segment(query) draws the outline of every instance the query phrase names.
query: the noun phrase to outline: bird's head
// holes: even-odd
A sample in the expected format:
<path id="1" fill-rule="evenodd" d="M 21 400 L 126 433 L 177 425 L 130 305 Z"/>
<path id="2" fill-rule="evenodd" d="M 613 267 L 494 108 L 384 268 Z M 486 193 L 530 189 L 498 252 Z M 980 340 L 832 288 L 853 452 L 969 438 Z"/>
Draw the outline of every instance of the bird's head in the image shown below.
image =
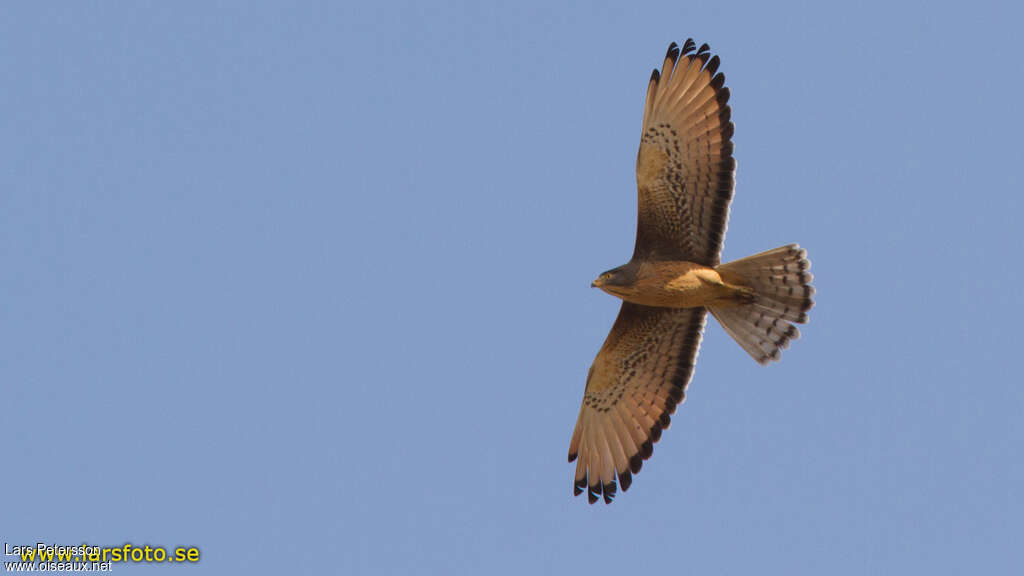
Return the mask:
<path id="1" fill-rule="evenodd" d="M 592 283 L 591 287 L 597 287 L 610 294 L 617 295 L 622 293 L 635 284 L 636 280 L 636 267 L 631 263 L 607 271 L 598 276 Z"/>

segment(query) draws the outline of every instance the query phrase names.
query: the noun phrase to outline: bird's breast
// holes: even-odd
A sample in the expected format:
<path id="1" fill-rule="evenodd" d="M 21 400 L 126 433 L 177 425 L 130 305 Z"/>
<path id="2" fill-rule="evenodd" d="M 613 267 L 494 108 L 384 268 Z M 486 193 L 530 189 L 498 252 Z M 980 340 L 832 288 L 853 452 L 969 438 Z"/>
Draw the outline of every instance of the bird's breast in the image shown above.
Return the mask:
<path id="1" fill-rule="evenodd" d="M 682 308 L 705 306 L 722 297 L 727 289 L 718 273 L 712 268 L 688 262 L 649 262 L 644 265 L 634 284 L 616 295 L 625 300 L 642 305 L 663 307 Z"/>

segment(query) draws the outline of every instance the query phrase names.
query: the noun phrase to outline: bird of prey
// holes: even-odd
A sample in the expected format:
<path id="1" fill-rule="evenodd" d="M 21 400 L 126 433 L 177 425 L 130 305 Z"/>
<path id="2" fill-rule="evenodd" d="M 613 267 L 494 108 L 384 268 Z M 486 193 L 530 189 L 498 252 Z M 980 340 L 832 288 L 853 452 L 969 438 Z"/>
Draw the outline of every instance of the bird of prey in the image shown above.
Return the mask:
<path id="1" fill-rule="evenodd" d="M 610 504 L 619 486 L 626 491 L 669 423 L 676 406 L 682 402 L 695 365 L 707 310 L 714 316 L 730 336 L 761 365 L 778 359 L 791 340 L 800 335 L 793 323 L 806 323 L 814 292 L 806 252 L 795 243 L 721 265 L 720 258 L 734 186 L 735 161 L 733 157 L 731 111 L 718 56 L 711 56 L 707 43 L 698 48 L 691 38 L 680 48 L 672 42 L 660 71 L 653 70 L 647 91 L 636 171 L 638 190 L 638 220 L 634 254 L 627 264 L 601 274 L 592 285 L 623 300 L 619 315 L 589 371 L 582 405 L 570 443 L 568 461 L 577 461 L 573 494 L 587 493 L 591 505 L 601 497 Z"/>

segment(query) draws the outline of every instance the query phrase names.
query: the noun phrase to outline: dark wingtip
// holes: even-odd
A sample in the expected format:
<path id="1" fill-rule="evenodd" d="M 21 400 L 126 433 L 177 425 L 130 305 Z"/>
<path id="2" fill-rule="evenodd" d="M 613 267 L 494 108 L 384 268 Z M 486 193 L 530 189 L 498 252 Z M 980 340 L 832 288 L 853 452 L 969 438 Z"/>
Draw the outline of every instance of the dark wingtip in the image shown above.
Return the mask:
<path id="1" fill-rule="evenodd" d="M 673 405 L 677 404 L 684 398 L 685 394 L 682 387 L 676 386 L 670 390 L 668 399 Z"/>
<path id="2" fill-rule="evenodd" d="M 599 499 L 600 495 L 600 485 L 592 486 L 588 486 L 587 493 L 588 499 L 588 503 L 592 504 L 596 503 Z"/>
<path id="3" fill-rule="evenodd" d="M 717 71 L 720 65 L 720 59 L 718 55 L 713 55 L 704 68 L 713 76 Z"/>
<path id="4" fill-rule="evenodd" d="M 605 504 L 610 504 L 614 500 L 616 493 L 617 488 L 614 481 L 608 483 L 603 486 L 603 496 Z"/>
<path id="5" fill-rule="evenodd" d="M 583 490 L 587 485 L 587 478 L 588 477 L 584 476 L 574 482 L 573 490 L 574 496 L 580 495 L 583 491 Z"/>
<path id="6" fill-rule="evenodd" d="M 652 72 L 650 82 L 658 82 L 660 79 L 660 73 L 658 69 L 654 69 Z"/>
<path id="7" fill-rule="evenodd" d="M 631 485 L 632 479 L 631 471 L 627 470 L 618 475 L 619 483 L 623 492 L 627 491 Z"/>
<path id="8" fill-rule="evenodd" d="M 722 140 L 725 141 L 730 139 L 734 135 L 735 125 L 730 121 L 723 127 L 722 132 Z"/>
<path id="9" fill-rule="evenodd" d="M 683 54 L 688 54 L 696 49 L 696 44 L 692 38 L 688 38 L 684 43 L 682 51 Z"/>
<path id="10" fill-rule="evenodd" d="M 674 64 L 678 59 L 679 53 L 679 49 L 675 42 L 672 42 L 669 47 L 667 51 L 665 56 L 666 60 L 671 60 Z"/>
<path id="11" fill-rule="evenodd" d="M 653 443 L 651 440 L 647 440 L 641 445 L 640 450 L 641 458 L 644 460 L 649 459 L 653 453 Z"/>
<path id="12" fill-rule="evenodd" d="M 719 105 L 725 107 L 731 95 L 730 89 L 724 85 L 716 94 L 716 99 Z"/>
<path id="13" fill-rule="evenodd" d="M 713 87 L 711 88 L 717 93 L 724 87 L 725 77 L 723 73 L 720 72 L 714 76 L 709 84 Z"/>
<path id="14" fill-rule="evenodd" d="M 578 455 L 576 452 L 569 452 L 568 455 L 568 462 L 572 462 L 575 461 Z"/>
<path id="15" fill-rule="evenodd" d="M 659 441 L 661 437 L 662 433 L 662 426 L 660 422 L 656 422 L 652 428 L 650 432 L 650 442 L 655 443 Z"/>
<path id="16" fill-rule="evenodd" d="M 668 429 L 671 423 L 671 417 L 668 411 L 664 411 L 659 418 L 659 423 L 663 429 Z"/>
<path id="17" fill-rule="evenodd" d="M 644 456 L 639 452 L 630 457 L 629 463 L 630 471 L 634 474 L 638 473 L 642 468 Z"/>

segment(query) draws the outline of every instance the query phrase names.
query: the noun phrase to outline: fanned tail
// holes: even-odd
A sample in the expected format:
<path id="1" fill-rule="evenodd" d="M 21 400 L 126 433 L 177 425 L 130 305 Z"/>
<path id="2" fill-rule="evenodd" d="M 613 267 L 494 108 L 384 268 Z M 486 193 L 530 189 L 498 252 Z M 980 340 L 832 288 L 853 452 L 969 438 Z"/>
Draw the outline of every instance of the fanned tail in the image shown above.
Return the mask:
<path id="1" fill-rule="evenodd" d="M 750 287 L 754 292 L 752 300 L 746 304 L 708 308 L 724 328 L 758 363 L 763 364 L 780 359 L 781 350 L 787 348 L 790 341 L 799 337 L 799 331 L 792 323 L 805 323 L 808 319 L 807 312 L 813 305 L 814 288 L 810 284 L 813 277 L 808 271 L 810 264 L 805 251 L 795 243 L 718 266 L 717 270 L 726 283 Z"/>

